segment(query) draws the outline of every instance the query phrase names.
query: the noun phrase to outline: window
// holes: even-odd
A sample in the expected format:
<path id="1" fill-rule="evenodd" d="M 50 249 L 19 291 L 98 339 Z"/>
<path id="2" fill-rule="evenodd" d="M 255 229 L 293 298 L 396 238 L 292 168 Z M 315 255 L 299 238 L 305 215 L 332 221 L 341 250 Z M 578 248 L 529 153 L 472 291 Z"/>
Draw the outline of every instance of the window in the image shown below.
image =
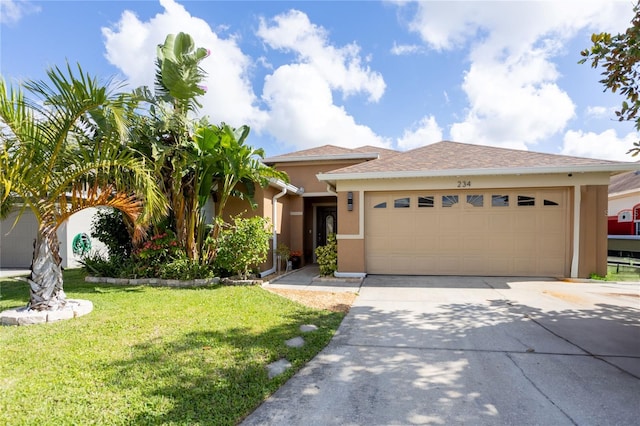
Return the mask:
<path id="1" fill-rule="evenodd" d="M 544 199 L 543 205 L 544 204 L 546 206 L 557 206 L 560 205 L 556 202 L 551 200 Z"/>
<path id="2" fill-rule="evenodd" d="M 387 203 L 386 202 L 382 202 L 378 204 L 373 207 L 374 208 L 385 208 L 387 207 Z"/>
<path id="3" fill-rule="evenodd" d="M 423 197 L 418 197 L 418 207 L 421 208 L 425 208 L 434 207 L 434 197 L 432 196 L 427 196 Z"/>
<path id="4" fill-rule="evenodd" d="M 458 196 L 456 195 L 445 195 L 443 196 L 442 197 L 442 206 L 445 207 L 451 207 L 456 204 L 458 203 Z"/>
<path id="5" fill-rule="evenodd" d="M 492 195 L 492 206 L 495 207 L 508 207 L 509 205 L 509 195 Z"/>
<path id="6" fill-rule="evenodd" d="M 405 198 L 401 198 L 394 200 L 394 208 L 409 208 L 410 206 L 410 198 L 408 197 L 403 197 Z"/>
<path id="7" fill-rule="evenodd" d="M 474 207 L 483 207 L 483 195 L 467 195 L 467 204 L 471 204 Z"/>
<path id="8" fill-rule="evenodd" d="M 516 205 L 521 206 L 535 206 L 535 197 L 528 196 L 522 195 L 518 195 L 517 200 L 518 204 Z"/>

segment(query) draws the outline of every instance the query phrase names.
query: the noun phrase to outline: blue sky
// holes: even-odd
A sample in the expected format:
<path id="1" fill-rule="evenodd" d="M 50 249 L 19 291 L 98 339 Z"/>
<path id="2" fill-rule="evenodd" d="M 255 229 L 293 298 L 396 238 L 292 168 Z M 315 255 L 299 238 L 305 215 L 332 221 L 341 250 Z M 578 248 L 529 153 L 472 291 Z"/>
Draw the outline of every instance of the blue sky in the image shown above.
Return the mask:
<path id="1" fill-rule="evenodd" d="M 199 46 L 210 48 L 213 54 L 202 63 L 209 76 L 201 115 L 208 115 L 212 121 L 251 125 L 250 145 L 264 148 L 268 156 L 328 144 L 350 147 L 373 145 L 405 150 L 444 140 L 616 160 L 638 160 L 625 153 L 639 137 L 630 123 L 616 122 L 614 112 L 623 98 L 602 90 L 598 71 L 578 63 L 580 50 L 589 46 L 591 32 L 623 32 L 633 16 L 631 0 L 502 2 L 463 1 L 356 1 L 346 2 L 296 1 L 36 1 L 0 0 L 0 70 L 4 79 L 13 83 L 44 77 L 47 67 L 79 62 L 85 70 L 105 78 L 114 77 L 134 86 L 153 84 L 155 48 L 169 33 L 188 32 Z"/>

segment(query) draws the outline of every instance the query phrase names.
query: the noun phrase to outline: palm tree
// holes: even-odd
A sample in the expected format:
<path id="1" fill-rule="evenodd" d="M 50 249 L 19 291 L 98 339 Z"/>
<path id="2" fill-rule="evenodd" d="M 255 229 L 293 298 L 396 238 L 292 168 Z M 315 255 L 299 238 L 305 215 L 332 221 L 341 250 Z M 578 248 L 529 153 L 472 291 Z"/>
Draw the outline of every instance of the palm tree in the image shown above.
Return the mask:
<path id="1" fill-rule="evenodd" d="M 30 298 L 28 308 L 36 310 L 53 310 L 62 308 L 66 304 L 56 230 L 74 213 L 89 207 L 107 206 L 119 209 L 135 226 L 134 238 L 141 238 L 144 231 L 143 224 L 163 215 L 166 210 L 166 202 L 147 163 L 126 146 L 129 122 L 136 104 L 132 96 L 114 91 L 116 87 L 110 81 L 103 83 L 83 72 L 79 64 L 75 72 L 68 63 L 64 71 L 55 66 L 47 72 L 48 81 L 30 81 L 17 88 L 10 87 L 0 79 L 0 202 L 0 213 L 7 214 L 11 204 L 20 203 L 22 212 L 28 209 L 33 212 L 39 224 L 36 237 L 30 277 Z M 23 89 L 34 96 L 30 99 L 25 98 Z"/>
<path id="2" fill-rule="evenodd" d="M 169 202 L 170 212 L 170 225 L 175 231 L 177 239 L 189 258 L 197 260 L 199 253 L 195 244 L 200 208 L 198 201 L 199 158 L 204 153 L 193 140 L 195 121 L 189 115 L 195 114 L 200 105 L 195 97 L 205 94 L 205 88 L 200 85 L 206 76 L 199 63 L 210 54 L 206 48 L 196 48 L 191 36 L 184 33 L 168 34 L 163 44 L 158 45 L 157 52 L 155 84 L 154 93 L 145 87 L 138 89 L 137 94 L 149 104 L 148 114 L 139 116 L 136 135 L 136 148 L 156 165 L 156 173 L 159 177 L 162 190 Z"/>
<path id="3" fill-rule="evenodd" d="M 137 146 L 156 166 L 163 190 L 170 204 L 170 219 L 178 240 L 190 259 L 207 260 L 211 255 L 202 253 L 205 230 L 203 210 L 207 200 L 215 192 L 218 196 L 215 215 L 220 218 L 230 196 L 238 196 L 248 200 L 254 205 L 253 198 L 256 184 L 266 186 L 270 177 L 289 182 L 287 176 L 261 163 L 264 153 L 263 149 L 254 149 L 244 144 L 249 132 L 248 125 L 235 129 L 223 123 L 219 126 L 210 124 L 206 118 L 199 120 L 189 117 L 196 114 L 200 105 L 196 97 L 205 94 L 205 89 L 201 84 L 207 75 L 199 65 L 209 54 L 208 50 L 196 47 L 191 36 L 184 33 L 168 34 L 163 44 L 158 45 L 154 95 L 146 88 L 141 88 L 138 93 L 149 102 L 149 114 L 139 117 Z M 214 225 L 214 237 L 218 236 L 219 228 Z"/>

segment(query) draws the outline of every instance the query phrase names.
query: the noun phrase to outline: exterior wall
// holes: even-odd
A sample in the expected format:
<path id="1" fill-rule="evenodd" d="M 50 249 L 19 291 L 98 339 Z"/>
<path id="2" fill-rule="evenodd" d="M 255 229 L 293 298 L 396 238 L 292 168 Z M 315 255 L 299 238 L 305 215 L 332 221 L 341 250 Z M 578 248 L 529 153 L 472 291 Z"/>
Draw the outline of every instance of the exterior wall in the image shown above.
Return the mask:
<path id="1" fill-rule="evenodd" d="M 362 203 L 362 198 L 364 193 L 359 191 L 352 191 L 353 199 L 353 208 L 350 212 L 348 209 L 348 191 L 338 193 L 337 205 L 338 209 L 338 232 L 337 236 L 338 254 L 338 272 L 356 272 L 361 273 L 365 271 L 364 235 L 360 236 L 360 226 L 362 222 L 361 211 L 363 214 Z"/>
<path id="2" fill-rule="evenodd" d="M 273 217 L 273 198 L 281 192 L 280 188 L 270 187 L 256 189 L 255 200 L 258 207 L 253 211 L 247 201 L 231 197 L 225 208 L 224 217 L 228 222 L 235 215 L 240 214 L 244 217 L 262 216 L 270 221 L 276 236 L 276 246 L 281 243 L 285 244 L 292 250 L 303 250 L 303 200 L 299 195 L 288 193 L 276 200 L 277 206 L 276 218 Z M 274 243 L 273 238 L 269 244 L 269 250 L 266 261 L 258 267 L 262 272 L 274 268 Z"/>
<path id="3" fill-rule="evenodd" d="M 341 168 L 360 163 L 362 160 L 356 161 L 334 161 L 320 162 L 311 164 L 307 163 L 281 163 L 277 165 L 277 170 L 286 172 L 290 179 L 291 184 L 304 189 L 305 194 L 311 195 L 319 193 L 323 194 L 327 194 L 327 184 L 318 180 L 316 176 L 319 173 L 324 173 Z"/>
<path id="4" fill-rule="evenodd" d="M 30 210 L 26 209 L 14 227 L 14 222 L 20 211 L 16 210 L 0 223 L 0 268 L 30 268 L 33 255 L 33 246 L 38 226 L 35 216 Z M 91 223 L 98 208 L 88 208 L 74 214 L 58 228 L 57 233 L 59 244 L 60 255 L 62 259 L 62 268 L 77 268 L 82 265 L 78 262 L 81 258 L 73 253 L 73 239 L 77 234 L 86 233 L 91 237 Z M 92 251 L 106 253 L 106 248 L 103 243 L 95 238 L 91 238 Z"/>
<path id="5" fill-rule="evenodd" d="M 592 272 L 604 277 L 607 273 L 607 204 L 608 202 L 607 185 L 587 185 L 581 188 L 580 212 L 579 257 L 578 277 L 588 278 Z"/>
<path id="6" fill-rule="evenodd" d="M 304 236 L 305 238 L 304 231 L 304 201 L 302 197 L 295 195 L 288 195 L 286 198 L 288 208 L 287 215 L 285 220 L 288 225 L 288 229 L 289 233 L 286 242 L 291 251 L 297 251 L 303 253 L 302 260 L 304 264 Z"/>
<path id="7" fill-rule="evenodd" d="M 365 271 L 364 252 L 364 239 L 351 240 L 342 240 L 338 241 L 338 272 L 347 272 L 362 273 Z"/>
<path id="8" fill-rule="evenodd" d="M 609 173 L 583 173 L 570 176 L 566 174 L 518 175 L 484 176 L 456 176 L 421 178 L 385 179 L 367 179 L 338 181 L 336 188 L 338 192 L 351 191 L 379 191 L 418 190 L 443 190 L 450 189 L 454 190 L 461 189 L 461 183 L 467 184 L 466 189 L 490 189 L 528 187 L 532 188 L 553 187 L 568 187 L 576 185 L 609 185 Z"/>
<path id="9" fill-rule="evenodd" d="M 91 224 L 94 216 L 98 210 L 97 208 L 86 208 L 74 214 L 64 223 L 58 228 L 58 236 L 60 244 L 60 254 L 62 258 L 62 266 L 66 268 L 77 268 L 81 267 L 80 261 L 82 257 L 73 253 L 73 241 L 77 234 L 85 233 L 90 236 L 91 240 L 92 252 L 96 252 L 107 253 L 106 246 L 97 239 L 92 237 L 91 232 Z"/>

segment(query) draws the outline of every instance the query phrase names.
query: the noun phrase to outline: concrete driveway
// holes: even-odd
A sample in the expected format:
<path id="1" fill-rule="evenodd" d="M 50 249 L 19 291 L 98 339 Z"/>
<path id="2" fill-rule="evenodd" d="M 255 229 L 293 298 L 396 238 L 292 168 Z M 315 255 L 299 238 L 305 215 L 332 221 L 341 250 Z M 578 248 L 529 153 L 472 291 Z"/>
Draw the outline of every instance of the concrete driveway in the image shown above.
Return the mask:
<path id="1" fill-rule="evenodd" d="M 399 425 L 422 424 L 449 425 L 640 425 L 640 284 L 580 283 L 510 278 L 369 276 L 364 280 L 359 297 L 328 346 L 244 421 L 243 425 Z"/>

